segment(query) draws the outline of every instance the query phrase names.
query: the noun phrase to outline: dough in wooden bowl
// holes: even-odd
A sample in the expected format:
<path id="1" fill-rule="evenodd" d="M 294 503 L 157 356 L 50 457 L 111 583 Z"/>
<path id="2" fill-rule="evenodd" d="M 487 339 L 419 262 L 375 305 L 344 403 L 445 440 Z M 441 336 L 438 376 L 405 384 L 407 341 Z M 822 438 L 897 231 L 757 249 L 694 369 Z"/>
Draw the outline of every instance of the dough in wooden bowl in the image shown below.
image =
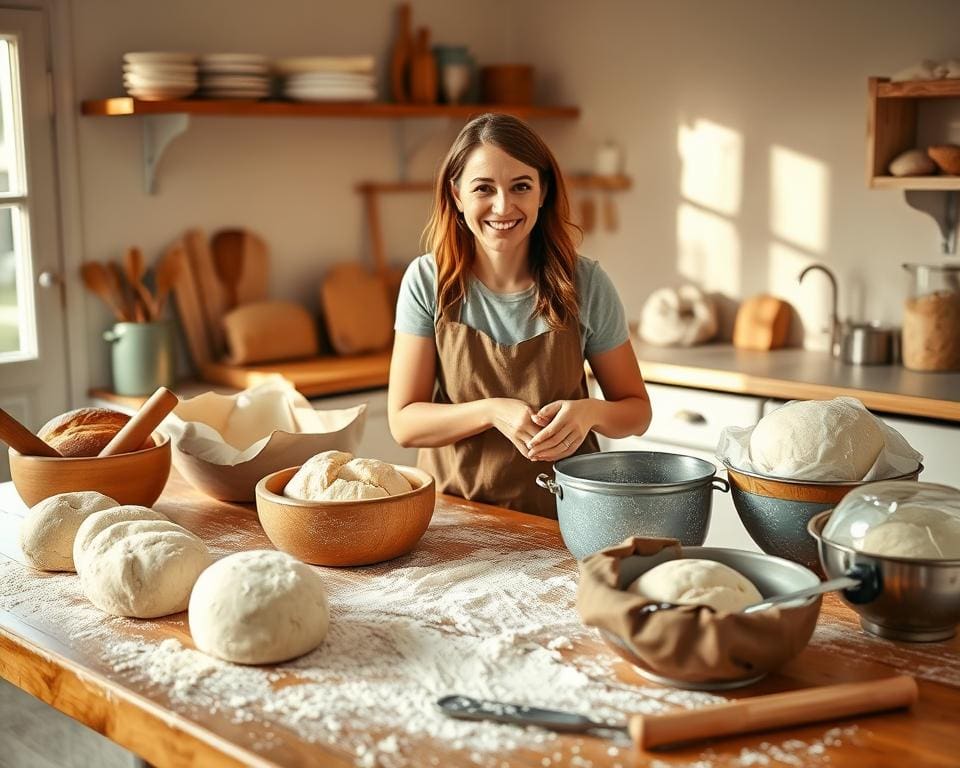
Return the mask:
<path id="1" fill-rule="evenodd" d="M 354 458 L 352 454 L 336 451 L 327 451 L 312 457 L 299 469 L 284 488 L 284 496 L 306 500 L 343 501 L 387 497 L 412 491 L 411 483 L 390 463 L 368 458 Z"/>

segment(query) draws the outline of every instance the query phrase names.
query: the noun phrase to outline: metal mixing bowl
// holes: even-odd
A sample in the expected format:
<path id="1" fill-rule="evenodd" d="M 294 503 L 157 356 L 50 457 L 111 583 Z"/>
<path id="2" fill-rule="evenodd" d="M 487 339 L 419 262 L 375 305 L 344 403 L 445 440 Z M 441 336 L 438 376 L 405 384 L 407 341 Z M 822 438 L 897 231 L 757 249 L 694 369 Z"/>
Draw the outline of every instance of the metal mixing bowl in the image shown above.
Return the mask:
<path id="1" fill-rule="evenodd" d="M 807 568 L 780 558 L 758 553 L 732 549 L 694 546 L 682 548 L 682 557 L 712 560 L 729 566 L 753 582 L 764 598 L 793 592 L 820 584 L 818 576 Z M 713 677 L 701 680 L 679 680 L 661 675 L 636 654 L 628 639 L 619 637 L 608 630 L 600 630 L 603 637 L 616 652 L 636 667 L 641 675 L 656 683 L 673 687 L 698 690 L 724 690 L 750 685 L 787 662 L 806 645 L 815 628 L 822 597 L 818 595 L 796 604 L 795 609 L 805 611 L 803 634 L 793 648 L 783 647 L 781 655 L 765 668 L 756 667 L 742 677 L 726 678 Z M 651 557 L 633 556 L 620 560 L 619 587 L 624 589 L 646 571 L 671 558 L 667 552 L 664 557 L 656 556 Z"/>
<path id="2" fill-rule="evenodd" d="M 675 538 L 685 546 L 701 545 L 706 537 L 711 511 L 713 489 L 728 491 L 728 482 L 715 476 L 716 469 L 712 463 L 686 455 L 647 451 L 623 451 L 582 454 L 563 459 L 554 465 L 554 480 L 544 473 L 538 476 L 537 483 L 557 496 L 558 523 L 565 545 L 576 558 L 580 559 L 633 536 Z"/>
<path id="3" fill-rule="evenodd" d="M 832 508 L 850 491 L 871 481 L 847 482 L 821 482 L 778 478 L 739 470 L 725 463 L 733 501 L 740 518 L 751 537 L 764 552 L 788 559 L 819 571 L 820 565 L 816 542 L 810 537 L 807 528 L 810 519 L 819 513 Z M 887 479 L 892 480 L 917 480 L 924 467 L 919 463 L 915 471 Z"/>
<path id="4" fill-rule="evenodd" d="M 854 603 L 841 591 L 841 598 L 860 615 L 861 625 L 867 632 L 887 638 L 912 642 L 931 642 L 944 640 L 953 636 L 960 621 L 960 560 L 926 560 L 868 554 L 822 539 L 822 532 L 832 512 L 828 510 L 813 517 L 808 524 L 809 533 L 816 542 L 820 559 L 829 578 L 846 575 L 854 565 L 866 566 L 875 570 L 880 589 L 877 598 L 863 604 Z"/>

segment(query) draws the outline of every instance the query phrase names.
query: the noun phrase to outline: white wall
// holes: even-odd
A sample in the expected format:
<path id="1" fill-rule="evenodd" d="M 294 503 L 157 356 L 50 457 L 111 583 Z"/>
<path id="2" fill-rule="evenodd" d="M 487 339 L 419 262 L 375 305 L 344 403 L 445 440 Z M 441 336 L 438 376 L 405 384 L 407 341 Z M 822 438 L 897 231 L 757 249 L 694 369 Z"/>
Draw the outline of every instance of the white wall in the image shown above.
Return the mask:
<path id="1" fill-rule="evenodd" d="M 601 261 L 613 276 L 630 315 L 635 317 L 651 289 L 687 279 L 736 299 L 769 290 L 792 301 L 814 332 L 825 316 L 826 284 L 815 275 L 800 290 L 794 277 L 805 264 L 822 260 L 836 271 L 841 283 L 841 314 L 898 323 L 902 296 L 901 261 L 939 259 L 939 240 L 933 220 L 907 207 L 901 193 L 865 189 L 866 77 L 890 73 L 923 58 L 959 55 L 960 4 L 946 0 L 812 0 L 745 0 L 660 2 L 545 0 L 476 3 L 419 0 L 413 3 L 414 24 L 428 24 L 439 42 L 468 44 L 480 62 L 526 61 L 536 65 L 541 100 L 581 106 L 578 121 L 539 121 L 536 125 L 569 169 L 589 169 L 598 142 L 611 138 L 623 148 L 634 189 L 616 196 L 620 227 L 587 235 L 582 251 Z M 194 118 L 188 133 L 173 144 L 161 163 L 158 196 L 144 194 L 140 165 L 140 120 L 85 117 L 77 121 L 84 251 L 69 260 L 117 258 L 129 244 L 139 244 L 151 258 L 187 227 L 249 226 L 264 235 L 273 250 L 273 294 L 316 306 L 316 288 L 325 266 L 341 259 L 368 258 L 355 181 L 395 177 L 394 122 L 378 120 L 263 118 Z M 279 0 L 273 2 L 73 0 L 74 83 L 79 100 L 121 93 L 121 54 L 129 50 L 253 51 L 273 56 L 375 53 L 385 74 L 392 29 L 394 2 L 365 0 L 351 4 Z M 398 262 L 416 255 L 428 199 L 414 196 L 389 200 L 385 212 L 389 251 Z M 429 177 L 459 125 L 443 120 L 407 122 L 408 135 L 424 142 L 412 159 L 411 177 Z M 90 385 L 108 382 L 105 347 L 98 337 L 110 318 L 89 296 L 83 313 L 89 330 Z M 678 150 L 682 134 L 686 163 Z"/>

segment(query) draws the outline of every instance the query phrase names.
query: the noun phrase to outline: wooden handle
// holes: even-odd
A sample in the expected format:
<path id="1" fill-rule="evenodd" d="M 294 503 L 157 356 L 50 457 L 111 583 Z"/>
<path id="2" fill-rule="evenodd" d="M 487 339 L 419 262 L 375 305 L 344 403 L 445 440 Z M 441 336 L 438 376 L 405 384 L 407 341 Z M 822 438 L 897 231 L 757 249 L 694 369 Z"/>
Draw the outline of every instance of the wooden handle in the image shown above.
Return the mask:
<path id="1" fill-rule="evenodd" d="M 666 745 L 847 717 L 853 715 L 911 706 L 919 696 L 916 683 L 911 676 L 898 676 L 874 681 L 826 686 L 757 697 L 699 709 L 685 710 L 656 715 L 635 715 L 630 718 L 629 731 L 635 743 L 644 749 Z"/>
<path id="2" fill-rule="evenodd" d="M 62 457 L 59 452 L 31 432 L 24 426 L 5 411 L 0 408 L 0 439 L 23 455 L 33 456 Z"/>
<path id="3" fill-rule="evenodd" d="M 150 397 L 137 412 L 102 450 L 98 456 L 104 457 L 137 450 L 146 440 L 163 419 L 175 408 L 179 401 L 176 395 L 165 387 L 160 387 Z"/>

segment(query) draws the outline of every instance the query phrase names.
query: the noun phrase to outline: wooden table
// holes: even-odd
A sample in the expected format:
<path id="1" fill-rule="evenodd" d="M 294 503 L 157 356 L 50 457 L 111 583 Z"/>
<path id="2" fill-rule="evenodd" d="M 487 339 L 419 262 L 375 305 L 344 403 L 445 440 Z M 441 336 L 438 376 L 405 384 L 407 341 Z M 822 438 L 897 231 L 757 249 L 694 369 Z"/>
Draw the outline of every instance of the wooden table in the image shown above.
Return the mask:
<path id="1" fill-rule="evenodd" d="M 675 750 L 646 753 L 596 737 L 559 736 L 542 747 L 476 755 L 441 740 L 410 735 L 395 752 L 379 755 L 371 764 L 389 766 L 411 765 L 638 766 L 828 765 L 833 766 L 955 766 L 960 764 L 956 743 L 960 713 L 960 638 L 937 644 L 897 644 L 863 634 L 853 614 L 834 598 L 827 599 L 812 643 L 781 672 L 744 691 L 723 695 L 736 697 L 846 681 L 868 680 L 906 671 L 917 676 L 922 697 L 912 711 L 902 711 L 725 740 Z M 64 584 L 75 575 L 44 575 L 21 565 L 15 530 L 23 511 L 9 482 L 0 487 L 0 676 L 159 766 L 285 765 L 354 765 L 350 739 L 372 728 L 363 718 L 347 724 L 342 741 L 309 743 L 293 728 L 285 728 L 258 715 L 239 723 L 226 712 L 199 711 L 182 706 L 165 686 L 146 683 L 105 659 L 103 637 L 69 626 L 69 601 L 37 598 L 45 584 Z M 481 548 L 510 552 L 563 551 L 556 522 L 439 496 L 435 518 L 417 551 L 442 561 L 469 557 Z M 203 537 L 217 556 L 236 550 L 269 547 L 252 508 L 206 499 L 174 475 L 156 508 Z M 101 617 L 113 636 L 151 642 L 172 638 L 192 648 L 185 613 L 150 622 Z M 574 646 L 562 651 L 564 664 L 587 659 L 605 662 L 621 681 L 653 688 L 622 662 L 590 631 Z M 345 589 L 404 564 L 412 555 L 391 564 L 358 569 L 323 569 L 336 605 L 336 588 Z M 562 556 L 556 569 L 567 575 L 576 572 L 574 559 Z M 456 542 L 443 532 L 457 530 Z"/>

